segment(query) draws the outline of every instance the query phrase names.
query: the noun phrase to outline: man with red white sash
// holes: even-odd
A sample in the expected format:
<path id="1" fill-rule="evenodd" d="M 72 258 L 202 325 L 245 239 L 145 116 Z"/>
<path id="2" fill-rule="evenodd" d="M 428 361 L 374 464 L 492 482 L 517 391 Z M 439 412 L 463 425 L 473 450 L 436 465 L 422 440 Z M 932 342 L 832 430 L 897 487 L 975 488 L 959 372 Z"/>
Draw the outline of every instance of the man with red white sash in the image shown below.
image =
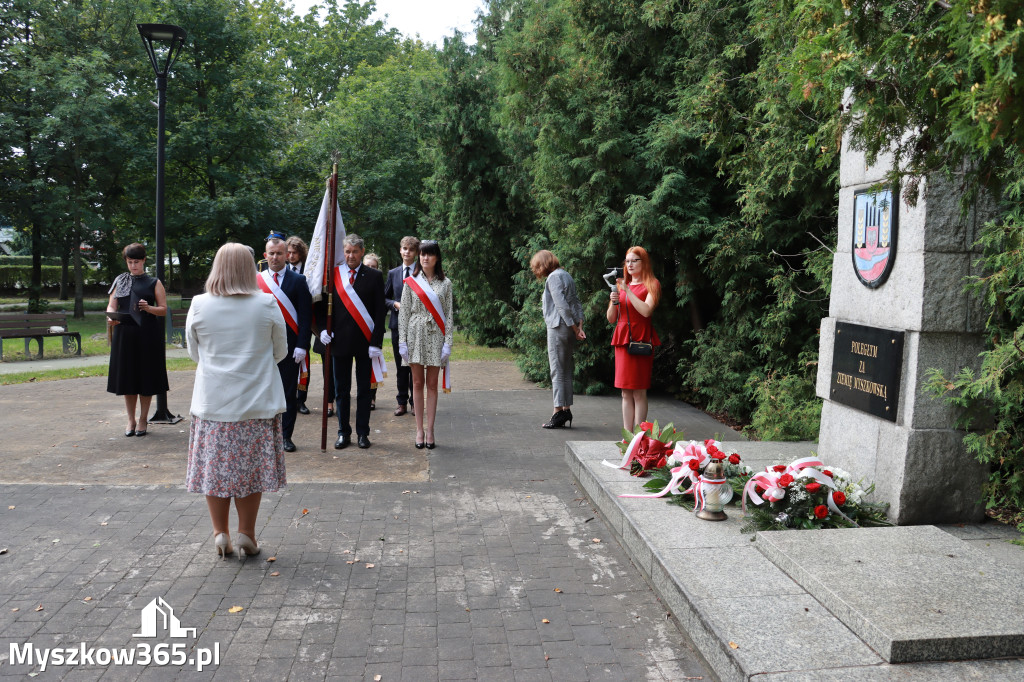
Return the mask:
<path id="1" fill-rule="evenodd" d="M 278 367 L 286 398 L 286 410 L 282 418 L 282 429 L 285 452 L 292 452 L 297 450 L 292 440 L 297 411 L 296 388 L 301 367 L 307 356 L 310 343 L 312 306 L 310 293 L 304 276 L 286 267 L 287 245 L 280 235 L 272 234 L 267 241 L 264 254 L 268 268 L 257 277 L 259 288 L 275 298 L 286 322 L 289 356 L 279 363 Z"/>
<path id="2" fill-rule="evenodd" d="M 378 271 L 361 265 L 365 249 L 362 238 L 352 232 L 343 239 L 344 261 L 334 268 L 331 277 L 335 300 L 332 315 L 332 330 L 323 329 L 326 318 L 326 301 L 318 302 L 314 309 L 314 322 L 321 342 L 331 347 L 339 428 L 335 449 L 346 448 L 352 441 L 352 427 L 350 422 L 352 365 L 354 360 L 356 384 L 356 407 L 355 430 L 358 447 L 369 448 L 371 385 L 382 381 L 386 373 L 381 348 L 385 329 L 384 320 L 385 315 L 384 280 Z"/>

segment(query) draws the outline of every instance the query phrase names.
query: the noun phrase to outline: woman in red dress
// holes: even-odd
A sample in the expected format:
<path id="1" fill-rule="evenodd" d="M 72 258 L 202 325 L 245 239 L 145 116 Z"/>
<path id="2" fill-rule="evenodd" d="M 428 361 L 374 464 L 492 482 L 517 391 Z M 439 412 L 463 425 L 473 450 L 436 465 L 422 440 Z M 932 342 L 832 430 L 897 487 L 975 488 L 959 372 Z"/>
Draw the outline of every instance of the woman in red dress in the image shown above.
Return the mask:
<path id="1" fill-rule="evenodd" d="M 660 340 L 653 328 L 651 317 L 659 302 L 661 291 L 660 284 L 653 274 L 648 253 L 643 247 L 633 246 L 627 250 L 624 265 L 625 277 L 617 279 L 617 289 L 611 292 L 609 305 L 606 314 L 608 322 L 616 325 L 611 343 L 615 350 L 615 387 L 621 389 L 623 427 L 631 432 L 636 424 L 646 421 L 648 409 L 647 390 L 650 386 L 653 366 L 653 355 L 630 355 L 627 351 L 628 344 L 632 341 L 651 343 L 655 346 L 660 345 Z"/>

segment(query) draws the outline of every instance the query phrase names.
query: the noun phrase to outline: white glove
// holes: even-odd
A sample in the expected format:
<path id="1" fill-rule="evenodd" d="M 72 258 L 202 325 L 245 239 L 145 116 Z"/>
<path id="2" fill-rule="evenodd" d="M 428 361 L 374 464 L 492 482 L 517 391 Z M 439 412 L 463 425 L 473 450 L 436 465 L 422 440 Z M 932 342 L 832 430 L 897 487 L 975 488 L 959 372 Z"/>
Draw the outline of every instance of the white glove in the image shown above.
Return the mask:
<path id="1" fill-rule="evenodd" d="M 399 342 L 399 354 L 402 358 L 405 364 L 409 364 L 408 359 L 409 354 L 408 347 L 406 342 Z"/>
<path id="2" fill-rule="evenodd" d="M 382 352 L 381 348 L 377 347 L 370 346 L 368 349 L 368 355 L 370 359 L 382 357 Z"/>
<path id="3" fill-rule="evenodd" d="M 305 358 L 307 354 L 306 350 L 298 347 L 294 349 L 292 357 L 296 364 L 301 364 Z"/>
<path id="4" fill-rule="evenodd" d="M 446 363 L 449 358 L 451 354 L 451 348 L 448 343 L 444 343 L 441 350 L 441 362 Z"/>
<path id="5" fill-rule="evenodd" d="M 330 344 L 333 337 L 327 330 L 324 330 L 320 333 L 319 338 L 322 344 L 326 346 Z"/>

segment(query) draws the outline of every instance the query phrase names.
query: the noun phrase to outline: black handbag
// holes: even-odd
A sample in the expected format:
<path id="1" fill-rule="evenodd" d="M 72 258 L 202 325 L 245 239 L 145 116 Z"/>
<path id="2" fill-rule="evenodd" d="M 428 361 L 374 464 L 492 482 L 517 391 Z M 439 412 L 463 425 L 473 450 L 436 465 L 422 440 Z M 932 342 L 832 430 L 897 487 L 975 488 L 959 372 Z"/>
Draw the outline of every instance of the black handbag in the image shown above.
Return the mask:
<path id="1" fill-rule="evenodd" d="M 627 346 L 627 353 L 631 355 L 642 356 L 652 356 L 654 352 L 653 345 L 651 342 L 637 341 L 632 341 L 631 323 L 628 303 L 625 307 L 630 341 Z"/>

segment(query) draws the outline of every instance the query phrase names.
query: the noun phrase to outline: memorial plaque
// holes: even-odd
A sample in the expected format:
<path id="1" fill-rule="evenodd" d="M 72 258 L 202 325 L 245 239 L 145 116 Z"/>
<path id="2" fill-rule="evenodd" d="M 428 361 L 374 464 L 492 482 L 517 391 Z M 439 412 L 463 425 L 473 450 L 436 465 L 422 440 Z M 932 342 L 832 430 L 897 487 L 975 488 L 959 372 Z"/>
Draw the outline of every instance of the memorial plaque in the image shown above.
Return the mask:
<path id="1" fill-rule="evenodd" d="M 890 421 L 896 422 L 903 360 L 904 332 L 899 332 L 837 321 L 835 334 L 832 365 L 830 395 L 832 400 Z"/>

